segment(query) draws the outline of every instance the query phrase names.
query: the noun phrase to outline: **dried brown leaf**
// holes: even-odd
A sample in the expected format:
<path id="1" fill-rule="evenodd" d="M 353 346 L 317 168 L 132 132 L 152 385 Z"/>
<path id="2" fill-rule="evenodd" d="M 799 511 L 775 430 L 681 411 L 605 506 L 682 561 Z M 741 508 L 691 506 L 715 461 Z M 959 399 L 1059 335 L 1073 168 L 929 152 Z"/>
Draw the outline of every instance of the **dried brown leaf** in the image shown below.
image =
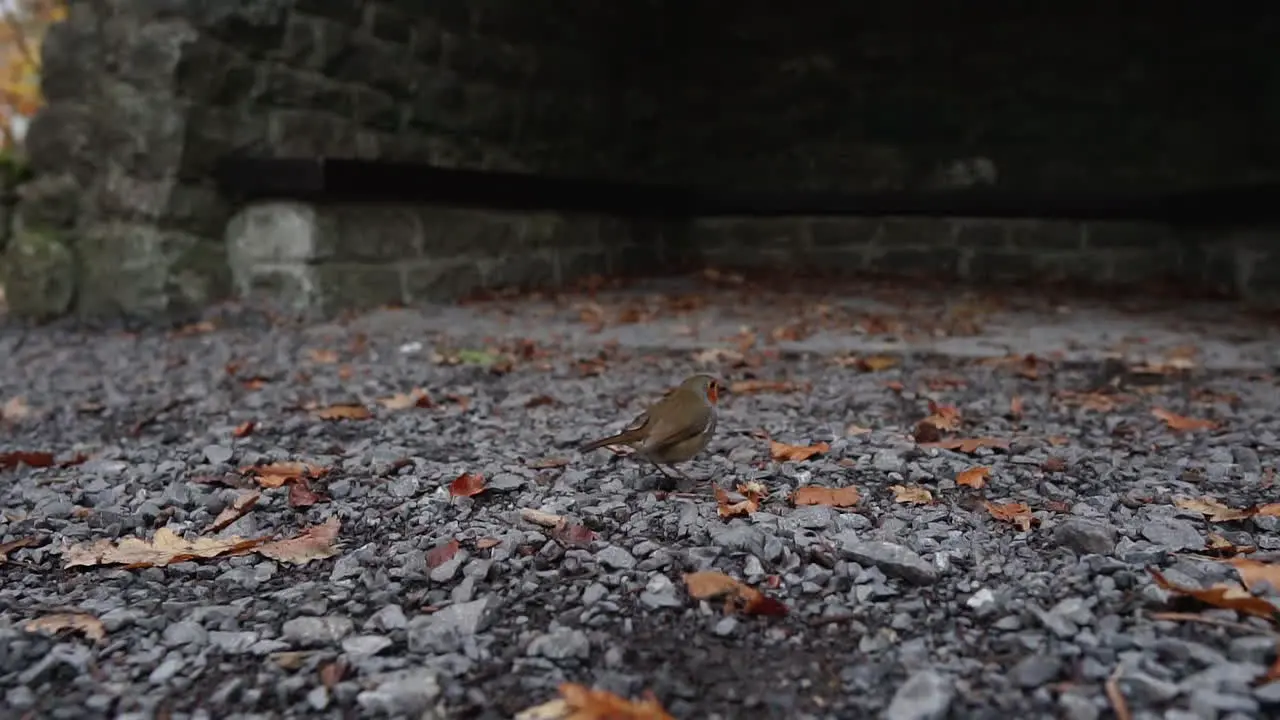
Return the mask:
<path id="1" fill-rule="evenodd" d="M 1174 505 L 1180 508 L 1203 514 L 1211 522 L 1227 522 L 1248 519 L 1257 513 L 1254 509 L 1236 509 L 1228 507 L 1217 500 L 1209 497 L 1204 497 L 1199 499 L 1187 498 L 1175 498 Z"/>
<path id="2" fill-rule="evenodd" d="M 572 683 L 563 683 L 559 688 L 561 697 L 526 709 L 515 715 L 515 720 L 675 720 L 673 716 L 667 714 L 652 692 L 647 692 L 644 698 L 638 701 L 627 700 L 604 690 L 598 690 Z"/>
<path id="3" fill-rule="evenodd" d="M 1247 590 L 1254 591 L 1260 589 L 1264 583 L 1268 585 L 1275 591 L 1280 592 L 1280 564 L 1270 563 L 1244 558 L 1233 558 L 1226 561 L 1235 568 Z"/>
<path id="4" fill-rule="evenodd" d="M 771 458 L 776 461 L 788 461 L 799 462 L 807 460 L 819 454 L 824 453 L 830 450 L 830 445 L 824 441 L 813 445 L 805 446 L 792 445 L 770 440 L 770 450 Z"/>
<path id="5" fill-rule="evenodd" d="M 309 527 L 295 537 L 266 543 L 257 548 L 257 554 L 282 562 L 298 565 L 306 564 L 314 560 L 326 559 L 337 554 L 338 550 L 334 543 L 341 526 L 340 520 L 335 515 L 321 524 Z"/>
<path id="6" fill-rule="evenodd" d="M 312 348 L 308 350 L 308 357 L 313 362 L 321 364 L 333 364 L 339 362 L 339 356 L 337 352 L 329 349 Z"/>
<path id="7" fill-rule="evenodd" d="M 78 632 L 95 643 L 99 643 L 105 640 L 107 633 L 104 623 L 97 617 L 86 613 L 72 612 L 48 614 L 31 620 L 24 624 L 24 631 L 53 635 L 66 631 Z"/>
<path id="8" fill-rule="evenodd" d="M 483 492 L 486 488 L 485 480 L 483 475 L 474 473 L 463 473 L 453 480 L 449 486 L 449 492 L 452 496 L 459 497 L 471 497 Z"/>
<path id="9" fill-rule="evenodd" d="M 808 392 L 811 388 L 811 384 L 789 381 L 749 380 L 732 382 L 729 387 L 730 393 L 742 395 L 769 393 L 779 393 Z"/>
<path id="10" fill-rule="evenodd" d="M 256 427 L 256 423 L 252 421 L 248 421 L 237 425 L 233 430 L 231 435 L 235 438 L 243 438 L 252 434 Z"/>
<path id="11" fill-rule="evenodd" d="M 899 359 L 893 356 L 881 355 L 874 355 L 865 357 L 859 359 L 857 363 L 858 369 L 864 372 L 876 372 L 886 370 L 895 367 L 899 364 Z"/>
<path id="12" fill-rule="evenodd" d="M 570 463 L 570 459 L 563 457 L 548 457 L 533 461 L 529 465 L 530 468 L 539 470 L 565 467 Z"/>
<path id="13" fill-rule="evenodd" d="M 298 478 L 290 484 L 288 494 L 288 506 L 295 508 L 304 508 L 309 507 L 325 499 L 323 496 L 315 492 L 310 488 L 307 478 Z"/>
<path id="14" fill-rule="evenodd" d="M 30 416 L 32 411 L 24 397 L 20 396 L 16 396 L 6 401 L 3 405 L 0 405 L 0 420 L 8 422 L 17 422 Z"/>
<path id="15" fill-rule="evenodd" d="M 439 545 L 428 550 L 426 554 L 426 561 L 428 568 L 433 569 L 442 565 L 447 562 L 455 556 L 461 547 L 459 542 L 456 538 L 452 538 L 447 542 Z"/>
<path id="16" fill-rule="evenodd" d="M 248 539 L 240 537 L 220 539 L 201 537 L 194 540 L 186 540 L 167 527 L 158 529 L 150 541 L 135 537 L 124 538 L 115 543 L 105 539 L 73 545 L 63 550 L 64 568 L 118 564 L 134 567 L 159 567 L 194 559 L 248 554 L 263 545 L 267 538 Z"/>
<path id="17" fill-rule="evenodd" d="M 20 465 L 26 465 L 33 468 L 39 468 L 52 467 L 55 463 L 54 453 L 34 451 L 12 451 L 10 452 L 0 452 L 0 471 L 16 468 Z"/>
<path id="18" fill-rule="evenodd" d="M 246 514 L 253 508 L 260 498 L 260 493 L 256 491 L 246 491 L 238 494 L 231 504 L 222 510 L 216 518 L 207 526 L 203 529 L 203 533 L 219 532 Z"/>
<path id="19" fill-rule="evenodd" d="M 930 414 L 920 422 L 931 425 L 940 431 L 949 432 L 960 429 L 962 420 L 959 410 L 953 406 L 947 406 L 939 405 L 930 399 L 929 404 Z"/>
<path id="20" fill-rule="evenodd" d="M 895 493 L 895 503 L 924 505 L 933 503 L 933 498 L 931 493 L 928 489 L 917 486 L 892 485 L 889 489 Z"/>
<path id="21" fill-rule="evenodd" d="M 1193 588 L 1177 585 L 1166 579 L 1160 572 L 1153 568 L 1146 569 L 1159 587 L 1173 593 L 1193 598 L 1203 603 L 1219 608 L 1232 610 L 1246 614 L 1271 619 L 1276 615 L 1276 608 L 1262 598 L 1254 596 L 1244 588 L 1233 583 L 1221 583 L 1205 588 Z"/>
<path id="22" fill-rule="evenodd" d="M 0 563 L 8 562 L 8 554 L 13 551 L 18 549 L 35 546 L 40 542 L 36 539 L 31 537 L 27 537 L 4 543 L 0 543 Z"/>
<path id="23" fill-rule="evenodd" d="M 377 399 L 377 402 L 386 408 L 392 410 L 402 410 L 412 408 L 433 408 L 433 403 L 427 393 L 422 388 L 413 388 L 409 393 L 397 393 L 389 397 Z"/>
<path id="24" fill-rule="evenodd" d="M 984 506 L 992 517 L 998 520 L 1011 523 L 1024 532 L 1029 532 L 1036 519 L 1032 514 L 1030 507 L 1022 502 L 996 503 L 985 501 Z"/>
<path id="25" fill-rule="evenodd" d="M 349 420 L 363 420 L 372 417 L 371 413 L 367 408 L 362 405 L 346 404 L 339 404 L 323 408 L 313 411 L 313 414 L 320 419 L 332 421 Z"/>
<path id="26" fill-rule="evenodd" d="M 718 485 L 714 485 L 713 489 L 717 502 L 719 516 L 725 518 L 750 515 L 759 509 L 761 494 L 748 489 L 742 485 L 738 486 L 738 491 L 745 499 L 734 503 L 727 492 Z"/>
<path id="27" fill-rule="evenodd" d="M 688 592 L 695 599 L 710 599 L 722 596 L 726 598 L 725 614 L 739 611 L 749 615 L 769 615 L 776 616 L 785 615 L 787 611 L 786 607 L 778 601 L 765 595 L 760 591 L 718 571 L 700 571 L 683 575 Z"/>
<path id="28" fill-rule="evenodd" d="M 820 505 L 832 507 L 852 507 L 860 501 L 860 493 L 857 487 L 851 486 L 836 488 L 813 486 L 804 486 L 796 489 L 791 496 L 791 501 L 795 506 Z"/>
<path id="29" fill-rule="evenodd" d="M 1181 432 L 1216 429 L 1219 423 L 1210 420 L 1198 419 L 1182 416 L 1163 408 L 1154 408 L 1150 413 L 1155 417 L 1165 422 L 1168 428 L 1177 432 Z"/>
<path id="30" fill-rule="evenodd" d="M 980 489 L 985 486 L 991 472 L 991 468 L 984 466 L 977 466 L 965 470 L 958 474 L 955 480 L 958 485 L 970 487 L 976 489 Z"/>

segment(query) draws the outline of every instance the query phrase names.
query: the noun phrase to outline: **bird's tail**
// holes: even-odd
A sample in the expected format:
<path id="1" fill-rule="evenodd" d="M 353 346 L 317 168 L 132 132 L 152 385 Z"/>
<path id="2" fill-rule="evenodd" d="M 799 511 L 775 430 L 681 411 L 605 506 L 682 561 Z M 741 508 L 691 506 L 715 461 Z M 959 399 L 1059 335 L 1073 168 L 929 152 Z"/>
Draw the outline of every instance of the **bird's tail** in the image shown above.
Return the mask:
<path id="1" fill-rule="evenodd" d="M 635 430 L 631 430 L 589 442 L 580 447 L 580 452 L 585 453 L 610 445 L 624 445 L 633 443 L 641 437 L 640 433 Z"/>

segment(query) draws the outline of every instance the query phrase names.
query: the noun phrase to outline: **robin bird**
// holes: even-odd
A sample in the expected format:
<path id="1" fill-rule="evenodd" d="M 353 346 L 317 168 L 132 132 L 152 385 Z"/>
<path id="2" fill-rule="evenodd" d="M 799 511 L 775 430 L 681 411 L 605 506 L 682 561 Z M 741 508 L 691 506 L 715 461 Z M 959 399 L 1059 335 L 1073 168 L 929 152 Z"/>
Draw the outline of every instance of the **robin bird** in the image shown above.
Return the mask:
<path id="1" fill-rule="evenodd" d="M 717 426 L 717 405 L 722 387 L 718 380 L 707 374 L 697 374 L 687 378 L 676 388 L 637 417 L 620 433 L 587 443 L 579 449 L 584 453 L 606 446 L 623 445 L 634 448 L 636 457 L 651 463 L 669 478 L 668 467 L 686 480 L 691 479 L 675 466 L 693 458 L 707 447 Z"/>

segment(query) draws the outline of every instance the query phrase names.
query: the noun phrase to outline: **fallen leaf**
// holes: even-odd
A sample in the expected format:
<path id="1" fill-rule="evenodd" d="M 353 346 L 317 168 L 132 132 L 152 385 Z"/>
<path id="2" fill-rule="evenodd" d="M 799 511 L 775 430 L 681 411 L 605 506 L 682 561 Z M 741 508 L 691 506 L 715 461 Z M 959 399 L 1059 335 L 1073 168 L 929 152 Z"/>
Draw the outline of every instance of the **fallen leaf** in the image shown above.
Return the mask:
<path id="1" fill-rule="evenodd" d="M 1210 532 L 1207 536 L 1205 548 L 1207 552 L 1223 555 L 1236 555 L 1255 552 L 1257 548 L 1251 545 L 1245 546 L 1237 545 L 1219 534 Z"/>
<path id="2" fill-rule="evenodd" d="M 595 532 L 583 525 L 569 522 L 564 518 L 552 528 L 551 537 L 563 544 L 580 547 L 589 547 L 596 538 Z"/>
<path id="3" fill-rule="evenodd" d="M 256 553 L 272 559 L 296 565 L 302 565 L 312 561 L 331 557 L 339 553 L 334 543 L 341 526 L 340 520 L 335 516 L 318 525 L 311 526 L 295 537 L 266 543 L 256 549 Z"/>
<path id="4" fill-rule="evenodd" d="M 797 506 L 818 505 L 833 507 L 850 507 L 856 505 L 860 500 L 860 491 L 854 486 L 835 488 L 812 486 L 804 486 L 796 489 L 790 497 L 791 503 Z"/>
<path id="5" fill-rule="evenodd" d="M 1219 423 L 1209 420 L 1197 419 L 1181 416 L 1162 408 L 1154 408 L 1150 413 L 1155 417 L 1165 422 L 1169 429 L 1178 432 L 1216 429 Z"/>
<path id="6" fill-rule="evenodd" d="M 316 410 L 312 413 L 320 419 L 333 421 L 344 420 L 362 420 L 372 417 L 371 412 L 365 407 L 361 405 L 345 404 L 339 404 Z"/>
<path id="7" fill-rule="evenodd" d="M 0 470 L 14 469 L 21 465 L 26 465 L 33 468 L 52 467 L 55 463 L 54 453 L 44 452 L 22 451 L 0 452 Z"/>
<path id="8" fill-rule="evenodd" d="M 548 406 L 557 404 L 557 400 L 555 398 L 548 395 L 538 395 L 528 400 L 525 404 L 525 408 L 534 408 L 544 406 Z"/>
<path id="9" fill-rule="evenodd" d="M 135 537 L 124 538 L 115 543 L 105 539 L 72 545 L 63 550 L 64 568 L 119 564 L 134 567 L 160 567 L 193 559 L 247 554 L 263 545 L 267 538 L 248 539 L 240 537 L 220 539 L 202 537 L 188 541 L 167 527 L 158 529 L 150 541 Z"/>
<path id="10" fill-rule="evenodd" d="M 685 574 L 683 578 L 690 596 L 700 600 L 724 596 L 726 598 L 724 610 L 726 614 L 740 611 L 748 615 L 760 615 L 781 616 L 787 613 L 786 607 L 778 601 L 765 595 L 758 590 L 742 583 L 727 575 L 716 571 L 701 571 Z"/>
<path id="11" fill-rule="evenodd" d="M 1251 591 L 1258 591 L 1264 583 L 1270 586 L 1273 591 L 1280 592 L 1280 564 L 1268 563 L 1245 558 L 1234 558 L 1226 561 L 1233 566 L 1241 578 L 1245 588 Z"/>
<path id="12" fill-rule="evenodd" d="M 863 427 L 856 424 L 849 424 L 845 430 L 846 436 L 852 437 L 872 432 L 871 428 Z"/>
<path id="13" fill-rule="evenodd" d="M 1023 415 L 1024 409 L 1024 402 L 1022 396 L 1014 395 L 1010 401 L 1010 415 L 1015 418 L 1019 418 Z"/>
<path id="14" fill-rule="evenodd" d="M 1030 507 L 1024 503 L 1017 502 L 1001 503 L 996 503 L 985 501 L 984 506 L 992 517 L 998 520 L 1011 523 L 1024 532 L 1029 532 L 1036 519 L 1032 514 Z"/>
<path id="15" fill-rule="evenodd" d="M 772 440 L 770 440 L 770 453 L 773 460 L 778 461 L 790 461 L 799 462 L 807 460 L 819 454 L 829 451 L 830 447 L 827 442 L 820 442 L 814 445 L 806 446 L 791 445 Z"/>
<path id="16" fill-rule="evenodd" d="M 241 473 L 247 473 L 255 475 L 259 486 L 266 488 L 277 488 L 303 477 L 316 479 L 327 473 L 327 468 L 303 462 L 290 461 L 292 462 L 280 462 L 259 466 L 250 466 L 241 468 Z"/>
<path id="17" fill-rule="evenodd" d="M 964 486 L 976 489 L 980 489 L 985 486 L 991 472 L 991 467 L 977 466 L 963 471 L 957 475 L 955 480 L 958 485 Z"/>
<path id="18" fill-rule="evenodd" d="M 347 670 L 346 664 L 337 661 L 327 663 L 320 668 L 318 674 L 320 680 L 324 687 L 331 689 L 343 678 Z"/>
<path id="19" fill-rule="evenodd" d="M 214 520 L 203 529 L 203 533 L 219 532 L 243 516 L 252 509 L 260 498 L 260 493 L 256 491 L 247 491 L 239 494 L 228 507 L 224 508 Z"/>
<path id="20" fill-rule="evenodd" d="M 1041 469 L 1047 472 L 1062 472 L 1066 470 L 1067 464 L 1065 458 L 1058 456 L 1051 456 L 1041 463 Z"/>
<path id="21" fill-rule="evenodd" d="M 49 635 L 55 635 L 64 631 L 71 631 L 80 633 L 90 640 L 96 643 L 102 642 L 106 637 L 107 632 L 104 623 L 96 617 L 87 613 L 67 612 L 50 614 L 33 619 L 24 624 L 24 630 L 28 632 L 36 632 Z"/>
<path id="22" fill-rule="evenodd" d="M 8 562 L 8 553 L 22 548 L 31 547 L 37 545 L 39 541 L 34 538 L 27 537 L 4 543 L 0 543 L 0 564 Z"/>
<path id="23" fill-rule="evenodd" d="M 761 493 L 740 484 L 737 489 L 744 499 L 737 502 L 732 502 L 728 493 L 718 485 L 712 485 L 717 502 L 719 516 L 725 518 L 748 515 L 757 511 L 760 505 Z"/>
<path id="24" fill-rule="evenodd" d="M 449 492 L 452 496 L 459 497 L 469 497 L 477 495 L 485 490 L 485 480 L 482 474 L 467 473 L 463 473 L 453 480 L 449 486 Z"/>
<path id="25" fill-rule="evenodd" d="M 959 410 L 952 406 L 940 406 L 930 399 L 929 404 L 930 414 L 919 422 L 931 425 L 940 431 L 953 431 L 958 430 L 961 424 L 961 416 Z"/>
<path id="26" fill-rule="evenodd" d="M 288 494 L 288 506 L 295 508 L 304 508 L 309 507 L 324 499 L 322 496 L 312 491 L 306 478 L 299 478 L 290 484 Z"/>
<path id="27" fill-rule="evenodd" d="M 1190 597 L 1208 605 L 1269 619 L 1274 619 L 1277 611 L 1275 607 L 1262 598 L 1252 595 L 1248 590 L 1234 583 L 1222 583 L 1213 585 L 1207 588 L 1193 588 L 1177 585 L 1169 581 L 1157 570 L 1150 567 L 1146 569 L 1159 587 L 1175 594 Z"/>
<path id="28" fill-rule="evenodd" d="M 377 399 L 378 403 L 391 410 L 402 410 L 412 408 L 433 408 L 433 403 L 427 393 L 422 388 L 413 388 L 409 393 L 397 393 L 389 397 Z"/>
<path id="29" fill-rule="evenodd" d="M 31 410 L 24 397 L 20 396 L 16 396 L 6 401 L 0 408 L 0 420 L 11 422 L 16 422 L 25 418 L 31 414 Z"/>
<path id="30" fill-rule="evenodd" d="M 313 348 L 308 350 L 308 356 L 314 362 L 322 364 L 333 364 L 339 362 L 339 357 L 337 352 L 329 349 L 319 349 Z"/>
<path id="31" fill-rule="evenodd" d="M 895 357 L 884 355 L 873 355 L 865 357 L 859 359 L 857 365 L 858 369 L 864 372 L 877 372 L 892 368 L 899 364 L 899 360 Z"/>
<path id="32" fill-rule="evenodd" d="M 301 668 L 311 653 L 310 651 L 284 651 L 269 654 L 269 658 L 281 668 L 287 670 L 293 671 Z"/>
<path id="33" fill-rule="evenodd" d="M 188 336 L 213 332 L 216 328 L 213 322 L 206 320 L 190 323 L 179 328 L 174 332 L 175 336 Z"/>
<path id="34" fill-rule="evenodd" d="M 770 393 L 808 392 L 811 388 L 810 384 L 790 381 L 744 380 L 731 383 L 729 387 L 730 393 L 742 395 Z"/>
<path id="35" fill-rule="evenodd" d="M 1009 449 L 1009 441 L 986 437 L 980 438 L 953 438 L 932 442 L 920 443 L 918 447 L 927 448 L 934 448 L 958 451 L 967 454 L 971 454 L 982 448 L 997 448 L 1005 450 Z"/>
<path id="36" fill-rule="evenodd" d="M 1077 406 L 1083 409 L 1098 412 L 1111 412 L 1130 401 L 1130 397 L 1125 395 L 1109 394 L 1097 392 L 1088 392 L 1084 393 L 1066 390 L 1054 392 L 1055 399 L 1064 404 L 1071 406 Z"/>
<path id="37" fill-rule="evenodd" d="M 450 539 L 448 542 L 434 547 L 427 551 L 426 556 L 426 561 L 428 568 L 433 569 L 442 565 L 454 557 L 460 549 L 460 542 L 456 539 Z"/>
<path id="38" fill-rule="evenodd" d="M 1259 506 L 1255 510 L 1255 515 L 1263 516 L 1280 517 L 1280 503 L 1271 503 Z"/>
<path id="39" fill-rule="evenodd" d="M 489 537 L 481 538 L 476 541 L 475 546 L 477 550 L 485 550 L 499 545 L 503 542 L 501 539 Z"/>
<path id="40" fill-rule="evenodd" d="M 233 430 L 231 435 L 235 438 L 243 438 L 252 434 L 257 424 L 251 420 L 237 425 Z"/>
<path id="41" fill-rule="evenodd" d="M 561 697 L 526 709 L 516 714 L 514 720 L 675 720 L 673 716 L 667 714 L 652 692 L 647 692 L 642 700 L 633 701 L 622 698 L 604 690 L 597 690 L 573 683 L 563 683 L 558 687 Z"/>
<path id="42" fill-rule="evenodd" d="M 1255 509 L 1233 509 L 1212 498 L 1204 497 L 1199 499 L 1185 498 L 1175 498 L 1174 505 L 1180 508 L 1204 514 L 1210 522 L 1227 522 L 1248 519 L 1256 514 Z"/>
<path id="43" fill-rule="evenodd" d="M 894 492 L 896 503 L 924 505 L 931 504 L 933 500 L 932 494 L 928 489 L 917 486 L 892 485 L 889 489 Z"/>

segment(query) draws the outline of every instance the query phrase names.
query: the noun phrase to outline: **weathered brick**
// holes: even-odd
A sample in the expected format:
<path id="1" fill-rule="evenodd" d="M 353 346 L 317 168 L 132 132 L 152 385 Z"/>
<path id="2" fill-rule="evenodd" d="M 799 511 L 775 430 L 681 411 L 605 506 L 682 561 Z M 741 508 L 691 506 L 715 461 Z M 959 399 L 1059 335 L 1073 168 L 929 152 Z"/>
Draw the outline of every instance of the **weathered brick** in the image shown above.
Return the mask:
<path id="1" fill-rule="evenodd" d="M 862 247 L 872 245 L 880 231 L 881 221 L 876 218 L 853 218 L 816 218 L 811 221 L 809 231 L 813 246 L 817 248 Z"/>
<path id="2" fill-rule="evenodd" d="M 440 301 L 453 301 L 483 286 L 483 279 L 476 261 L 465 259 L 429 259 L 400 264 L 407 302 Z"/>
<path id="3" fill-rule="evenodd" d="M 325 263 L 314 268 L 313 275 L 322 308 L 330 312 L 342 309 L 369 309 L 389 304 L 406 302 L 403 275 L 399 266 L 390 264 L 332 263 Z"/>
<path id="4" fill-rule="evenodd" d="M 418 209 L 423 234 L 423 251 L 428 257 L 445 258 L 464 255 L 474 257 L 483 257 L 515 251 L 526 247 L 522 239 L 525 235 L 525 219 L 512 214 L 487 211 L 438 207 L 426 207 Z"/>
<path id="5" fill-rule="evenodd" d="M 369 2 L 365 9 L 364 25 L 375 38 L 392 42 L 408 45 L 413 39 L 413 16 L 409 13 L 391 3 L 383 2 Z"/>
<path id="6" fill-rule="evenodd" d="M 489 288 L 512 287 L 527 288 L 547 288 L 556 286 L 561 278 L 555 250 L 544 251 L 522 252 L 479 261 L 482 286 Z"/>
<path id="7" fill-rule="evenodd" d="M 998 220 L 982 220 L 967 219 L 955 221 L 955 236 L 957 245 L 964 247 L 989 248 L 1004 248 L 1009 246 L 1010 240 L 1009 226 L 1005 223 Z"/>
<path id="8" fill-rule="evenodd" d="M 1067 221 L 1017 220 L 1005 221 L 1008 229 L 1009 244 L 1013 247 L 1031 251 L 1040 250 L 1051 251 L 1083 248 L 1084 227 L 1081 223 Z"/>
<path id="9" fill-rule="evenodd" d="M 316 72 L 292 69 L 282 65 L 268 64 L 260 67 L 259 96 L 265 105 L 279 108 L 328 111 L 345 117 L 353 117 L 356 109 L 355 99 L 349 88 Z"/>
<path id="10" fill-rule="evenodd" d="M 323 223 L 324 232 L 330 236 L 322 241 L 324 247 L 330 248 L 333 259 L 344 262 L 390 262 L 415 259 L 423 255 L 426 235 L 422 215 L 410 206 L 371 205 L 345 205 L 320 209 L 327 222 Z"/>

